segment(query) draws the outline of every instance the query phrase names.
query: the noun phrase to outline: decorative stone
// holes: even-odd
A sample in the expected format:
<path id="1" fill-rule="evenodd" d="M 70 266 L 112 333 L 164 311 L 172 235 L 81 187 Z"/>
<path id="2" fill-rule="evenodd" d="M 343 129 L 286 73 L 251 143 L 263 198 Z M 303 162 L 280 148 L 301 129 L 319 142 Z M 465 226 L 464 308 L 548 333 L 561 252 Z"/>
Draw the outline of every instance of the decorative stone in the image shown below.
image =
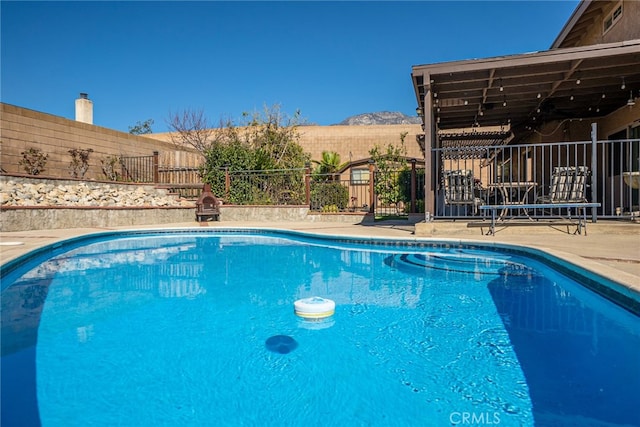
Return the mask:
<path id="1" fill-rule="evenodd" d="M 75 184 L 25 183 L 18 181 L 11 180 L 0 183 L 0 203 L 4 206 L 95 206 L 124 207 L 133 206 L 142 207 L 146 206 L 169 207 L 195 207 L 194 203 L 169 194 L 163 189 L 156 189 L 149 185 L 141 186 L 112 185 L 97 183 L 87 183 L 83 182 Z"/>

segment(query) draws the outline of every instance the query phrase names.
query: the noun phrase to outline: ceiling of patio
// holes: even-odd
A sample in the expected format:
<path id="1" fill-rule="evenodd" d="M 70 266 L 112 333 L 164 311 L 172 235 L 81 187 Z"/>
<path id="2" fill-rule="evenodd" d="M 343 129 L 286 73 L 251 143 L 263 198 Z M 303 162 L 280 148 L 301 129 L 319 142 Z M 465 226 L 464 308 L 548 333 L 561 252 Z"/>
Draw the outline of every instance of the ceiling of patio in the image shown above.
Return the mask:
<path id="1" fill-rule="evenodd" d="M 414 66 L 412 72 L 414 88 L 419 107 L 424 112 L 424 95 L 429 84 L 432 90 L 433 113 L 438 129 L 467 128 L 477 126 L 511 125 L 512 129 L 534 128 L 545 122 L 566 119 L 590 119 L 604 116 L 626 105 L 630 98 L 637 98 L 640 93 L 640 40 L 625 42 L 559 49 L 533 53 L 492 58 Z"/>

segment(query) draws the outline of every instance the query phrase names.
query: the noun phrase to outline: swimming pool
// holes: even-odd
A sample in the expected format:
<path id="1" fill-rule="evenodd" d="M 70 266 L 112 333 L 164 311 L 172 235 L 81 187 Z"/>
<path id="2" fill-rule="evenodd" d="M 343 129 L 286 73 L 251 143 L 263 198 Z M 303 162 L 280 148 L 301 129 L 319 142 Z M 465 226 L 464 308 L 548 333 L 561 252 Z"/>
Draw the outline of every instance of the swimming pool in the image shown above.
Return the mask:
<path id="1" fill-rule="evenodd" d="M 59 244 L 2 269 L 2 425 L 111 425 L 404 425 L 637 425 L 640 400 L 640 318 L 593 293 L 570 277 L 550 268 L 544 260 L 521 251 L 458 244 L 322 238 L 300 233 L 257 230 L 104 233 Z M 294 300 L 317 295 L 336 301 L 335 316 L 319 322 L 302 321 L 293 314 Z"/>

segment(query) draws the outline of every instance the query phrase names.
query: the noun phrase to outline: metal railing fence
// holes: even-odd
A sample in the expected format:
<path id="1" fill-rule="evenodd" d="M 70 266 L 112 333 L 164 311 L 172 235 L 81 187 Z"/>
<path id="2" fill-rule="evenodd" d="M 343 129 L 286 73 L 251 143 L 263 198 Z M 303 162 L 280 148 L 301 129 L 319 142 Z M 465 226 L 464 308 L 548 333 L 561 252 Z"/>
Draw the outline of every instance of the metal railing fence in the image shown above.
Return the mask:
<path id="1" fill-rule="evenodd" d="M 149 183 L 159 182 L 158 171 L 158 152 L 154 152 L 154 154 L 150 156 L 120 156 L 119 161 L 121 172 L 120 179 L 126 182 Z"/>
<path id="2" fill-rule="evenodd" d="M 478 204 L 535 203 L 539 198 L 549 194 L 553 167 L 564 167 L 587 166 L 590 174 L 585 195 L 588 201 L 601 203 L 601 207 L 594 211 L 594 217 L 607 218 L 630 216 L 635 217 L 639 216 L 640 180 L 638 174 L 640 170 L 639 139 L 584 141 L 496 146 L 452 147 L 432 149 L 434 162 L 435 216 L 441 218 L 473 218 L 482 213 L 470 205 L 450 203 L 445 199 L 443 177 L 446 171 L 462 170 L 471 172 L 475 181 L 475 196 Z M 516 217 L 535 218 L 556 217 L 559 213 L 541 209 L 527 210 L 521 209 L 510 212 Z"/>
<path id="3" fill-rule="evenodd" d="M 596 149 L 596 159 L 595 163 L 599 177 L 593 184 L 597 201 L 602 203 L 602 208 L 598 210 L 598 217 L 611 218 L 627 217 L 636 218 L 640 217 L 640 139 L 598 141 Z"/>
<path id="4" fill-rule="evenodd" d="M 349 179 L 340 179 L 335 175 L 320 175 L 316 174 L 311 177 L 310 184 L 310 198 L 309 205 L 311 211 L 322 212 L 369 212 L 370 207 L 371 195 L 369 181 L 365 180 L 352 181 Z"/>
<path id="5" fill-rule="evenodd" d="M 377 216 L 402 216 L 411 213 L 424 213 L 424 208 L 425 190 L 424 186 L 425 180 L 425 170 L 421 167 L 416 168 L 414 163 L 412 167 L 406 167 L 399 170 L 389 171 L 382 173 L 378 171 L 374 172 L 374 180 L 373 190 L 375 195 L 374 200 L 375 207 L 374 211 Z"/>
<path id="6" fill-rule="evenodd" d="M 213 183 L 211 183 L 214 194 L 221 194 L 225 203 L 239 205 L 304 205 L 308 199 L 307 192 L 307 185 L 305 181 L 306 169 L 271 170 L 237 171 L 219 170 Z"/>
<path id="7" fill-rule="evenodd" d="M 520 203 L 535 203 L 539 198 L 549 194 L 553 168 L 583 166 L 589 167 L 586 197 L 587 201 L 600 203 L 601 207 L 593 211 L 593 218 L 640 218 L 640 139 L 618 139 L 494 146 L 432 148 L 433 165 L 430 171 L 435 195 L 435 218 L 476 218 L 483 213 L 476 206 L 480 204 Z M 381 174 L 373 172 L 373 183 L 369 179 L 354 181 L 336 176 L 321 176 L 311 173 L 310 168 L 264 171 L 232 171 L 221 169 L 210 174 L 213 191 L 228 203 L 244 205 L 308 205 L 312 211 L 369 212 L 384 215 L 395 215 L 413 212 L 424 212 L 424 170 L 413 162 L 411 166 L 384 177 L 386 184 L 380 182 Z M 158 183 L 187 198 L 196 198 L 203 187 L 198 167 L 158 166 L 158 152 L 150 156 L 120 157 L 121 180 L 135 182 Z M 474 181 L 474 194 L 478 204 L 454 204 L 445 199 L 443 178 L 444 171 L 471 171 Z M 513 216 L 532 219 L 558 216 L 559 212 L 537 209 L 510 211 Z"/>

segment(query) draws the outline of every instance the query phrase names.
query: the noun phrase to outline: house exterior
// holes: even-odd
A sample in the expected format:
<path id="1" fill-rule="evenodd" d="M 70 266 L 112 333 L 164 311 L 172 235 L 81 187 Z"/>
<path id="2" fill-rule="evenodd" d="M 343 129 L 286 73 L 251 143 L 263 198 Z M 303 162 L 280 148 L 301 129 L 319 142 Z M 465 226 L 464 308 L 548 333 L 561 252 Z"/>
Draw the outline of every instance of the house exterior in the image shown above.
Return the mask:
<path id="1" fill-rule="evenodd" d="M 517 55 L 412 66 L 412 80 L 418 106 L 417 111 L 423 118 L 424 134 L 417 138 L 424 151 L 427 170 L 425 204 L 428 217 L 436 212 L 441 183 L 440 171 L 448 167 L 442 149 L 448 147 L 508 147 L 516 145 L 561 143 L 571 141 L 640 139 L 640 7 L 640 3 L 633 1 L 602 1 L 582 0 L 548 51 Z M 638 142 L 625 145 L 623 150 L 608 146 L 597 152 L 578 155 L 578 162 L 593 162 L 608 157 L 598 177 L 603 182 L 602 188 L 624 187 L 622 173 L 638 171 Z M 528 180 L 531 175 L 548 173 L 550 164 L 543 171 L 540 159 L 519 149 L 517 154 L 501 160 L 518 169 L 518 180 Z M 501 165 L 497 165 L 491 171 L 483 170 L 483 164 L 476 162 L 472 167 L 482 181 L 490 183 L 495 180 Z M 525 162 L 531 171 L 523 170 Z"/>

